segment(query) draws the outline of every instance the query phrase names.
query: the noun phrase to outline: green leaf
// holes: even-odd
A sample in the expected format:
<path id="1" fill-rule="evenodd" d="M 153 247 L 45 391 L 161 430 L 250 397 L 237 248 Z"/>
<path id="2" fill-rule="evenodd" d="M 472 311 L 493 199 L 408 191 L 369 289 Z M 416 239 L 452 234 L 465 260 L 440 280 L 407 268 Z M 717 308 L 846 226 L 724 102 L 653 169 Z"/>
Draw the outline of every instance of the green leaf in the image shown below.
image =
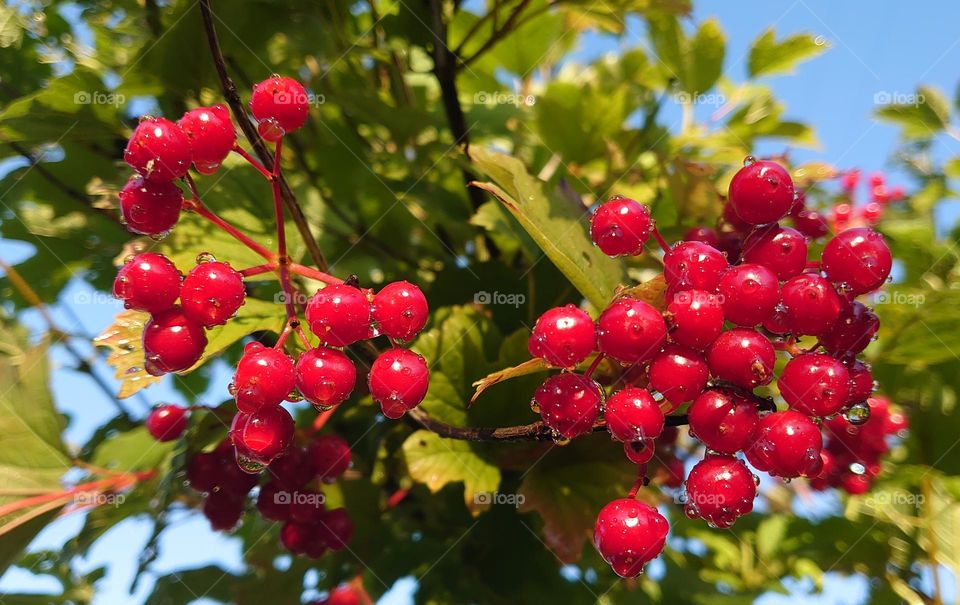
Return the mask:
<path id="1" fill-rule="evenodd" d="M 702 94 L 710 90 L 721 76 L 725 51 L 725 36 L 716 19 L 710 18 L 703 22 L 690 42 L 690 53 L 685 85 L 690 94 Z"/>
<path id="2" fill-rule="evenodd" d="M 815 37 L 811 34 L 803 33 L 791 35 L 779 41 L 776 40 L 774 29 L 770 28 L 754 41 L 749 53 L 748 66 L 748 73 L 752 78 L 777 74 L 792 73 L 799 62 L 812 58 L 830 47 L 822 37 Z"/>
<path id="3" fill-rule="evenodd" d="M 171 574 L 158 578 L 145 605 L 180 605 L 194 601 L 200 594 L 205 599 L 225 603 L 233 601 L 232 589 L 241 578 L 217 566 L 212 565 L 200 568 L 177 571 Z"/>
<path id="4" fill-rule="evenodd" d="M 118 434 L 102 443 L 96 450 L 92 458 L 93 465 L 120 471 L 136 471 L 156 469 L 165 461 L 172 452 L 175 442 L 159 442 L 151 436 L 143 425 L 127 432 Z"/>
<path id="5" fill-rule="evenodd" d="M 546 255 L 592 305 L 604 309 L 619 284 L 627 282 L 624 267 L 620 261 L 608 258 L 593 245 L 589 238 L 586 209 L 575 205 L 558 195 L 545 192 L 546 185 L 527 172 L 521 161 L 503 154 L 491 152 L 475 146 L 470 149 L 471 159 L 492 181 L 476 185 L 493 194 L 517 219 Z"/>
<path id="6" fill-rule="evenodd" d="M 919 86 L 915 95 L 909 95 L 904 101 L 886 92 L 878 92 L 875 96 L 875 101 L 882 106 L 876 110 L 875 114 L 879 119 L 899 125 L 905 137 L 910 138 L 926 139 L 935 136 L 948 125 L 950 117 L 950 110 L 949 103 L 939 91 L 931 87 Z"/>
<path id="7" fill-rule="evenodd" d="M 446 439 L 428 431 L 418 430 L 407 438 L 402 447 L 405 459 L 411 478 L 426 485 L 433 493 L 437 492 L 449 483 L 460 482 L 464 483 L 464 500 L 468 509 L 475 513 L 488 509 L 492 502 L 491 495 L 495 493 L 499 487 L 501 477 L 499 468 L 484 455 L 477 444 L 465 441 Z"/>

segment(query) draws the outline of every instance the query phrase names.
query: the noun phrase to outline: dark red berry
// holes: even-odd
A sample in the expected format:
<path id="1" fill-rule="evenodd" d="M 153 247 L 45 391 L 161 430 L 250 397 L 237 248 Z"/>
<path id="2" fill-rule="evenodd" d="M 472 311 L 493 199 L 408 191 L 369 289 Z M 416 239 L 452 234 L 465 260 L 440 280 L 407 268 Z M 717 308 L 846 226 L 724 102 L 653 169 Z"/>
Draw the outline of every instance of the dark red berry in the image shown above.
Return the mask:
<path id="1" fill-rule="evenodd" d="M 143 336 L 143 347 L 145 355 L 145 368 L 151 375 L 158 375 L 185 370 L 193 366 L 201 357 L 207 344 L 207 337 L 202 325 L 186 317 L 178 306 L 153 315 L 144 327 Z"/>
<path id="2" fill-rule="evenodd" d="M 650 386 L 661 393 L 668 401 L 677 405 L 693 400 L 705 387 L 709 377 L 709 372 L 707 364 L 702 354 L 694 350 L 674 345 L 668 345 L 652 360 L 648 372 Z"/>
<path id="3" fill-rule="evenodd" d="M 156 440 L 163 442 L 176 440 L 181 436 L 186 428 L 188 420 L 188 410 L 182 407 L 166 403 L 153 409 L 146 420 L 145 424 L 148 431 Z"/>
<path id="4" fill-rule="evenodd" d="M 614 440 L 626 443 L 644 440 L 653 440 L 660 436 L 664 428 L 665 420 L 664 415 L 657 403 L 646 389 L 636 388 L 625 388 L 613 394 L 606 402 L 604 412 L 607 428 Z"/>
<path id="5" fill-rule="evenodd" d="M 316 474 L 321 480 L 328 482 L 340 477 L 349 467 L 351 463 L 351 454 L 349 444 L 343 439 L 335 435 L 322 435 L 315 438 L 307 447 L 307 455 Z"/>
<path id="6" fill-rule="evenodd" d="M 637 255 L 642 252 L 651 230 L 651 219 L 648 207 L 628 198 L 616 196 L 598 207 L 591 219 L 591 238 L 604 254 L 613 257 L 628 255 Z"/>
<path id="7" fill-rule="evenodd" d="M 357 288 L 343 284 L 325 286 L 310 299 L 306 309 L 306 318 L 311 331 L 320 339 L 321 344 L 340 347 L 350 345 L 371 335 L 371 306 L 364 292 Z"/>
<path id="8" fill-rule="evenodd" d="M 230 531 L 237 525 L 244 512 L 245 498 L 226 491 L 215 491 L 208 494 L 204 503 L 203 512 L 213 529 L 219 531 Z"/>
<path id="9" fill-rule="evenodd" d="M 825 217 L 820 213 L 814 210 L 801 210 L 793 216 L 794 227 L 806 237 L 814 239 L 822 237 L 829 232 L 829 226 Z"/>
<path id="10" fill-rule="evenodd" d="M 792 334 L 820 336 L 831 330 L 838 318 L 841 308 L 841 301 L 832 284 L 817 274 L 801 274 L 786 281 L 781 288 L 781 296 L 783 315 L 783 323 Z"/>
<path id="11" fill-rule="evenodd" d="M 727 258 L 715 248 L 700 242 L 680 242 L 664 255 L 664 277 L 671 292 L 677 292 L 683 290 L 704 290 L 710 292 L 715 292 L 722 276 L 728 267 Z"/>
<path id="12" fill-rule="evenodd" d="M 189 141 L 193 163 L 197 171 L 203 174 L 210 174 L 216 171 L 233 148 L 236 141 L 236 133 L 230 117 L 229 109 L 222 103 L 211 107 L 200 107 L 186 112 L 182 118 L 178 121 L 178 125 Z"/>
<path id="13" fill-rule="evenodd" d="M 190 144 L 186 136 L 176 124 L 164 118 L 148 118 L 142 120 L 132 134 L 124 153 L 124 161 L 147 179 L 155 181 L 171 181 L 187 174 L 191 160 Z"/>
<path id="14" fill-rule="evenodd" d="M 849 393 L 849 375 L 842 363 L 826 355 L 811 353 L 807 353 L 795 357 L 787 363 L 778 381 L 778 386 L 782 396 L 791 408 L 808 415 L 822 417 L 833 415 L 839 411 L 846 405 Z"/>
<path id="15" fill-rule="evenodd" d="M 722 302 L 725 318 L 729 321 L 738 325 L 751 327 L 762 323 L 772 315 L 780 299 L 779 285 L 777 277 L 772 271 L 761 265 L 751 264 L 743 264 L 729 269 L 721 279 L 718 290 Z"/>
<path id="16" fill-rule="evenodd" d="M 603 400 L 602 390 L 596 382 L 580 374 L 562 373 L 547 379 L 536 391 L 533 398 L 533 404 L 539 410 L 544 423 L 556 433 L 565 438 L 572 439 L 591 430 L 600 410 Z"/>
<path id="17" fill-rule="evenodd" d="M 623 444 L 624 452 L 628 460 L 632 463 L 638 465 L 645 464 L 651 461 L 655 455 L 656 447 L 656 442 L 652 439 L 642 439 L 637 441 L 625 442 Z"/>
<path id="18" fill-rule="evenodd" d="M 711 374 L 717 378 L 748 389 L 767 384 L 772 380 L 775 361 L 775 351 L 771 343 L 758 331 L 747 329 L 734 329 L 722 333 L 710 347 L 707 358 Z"/>
<path id="19" fill-rule="evenodd" d="M 816 424 L 805 415 L 792 410 L 767 414 L 759 422 L 752 445 L 745 452 L 748 460 L 754 467 L 771 475 L 786 478 L 791 478 L 800 476 L 811 477 L 818 475 L 822 468 L 822 460 L 820 455 L 822 447 L 822 439 L 820 431 Z"/>
<path id="20" fill-rule="evenodd" d="M 424 398 L 429 386 L 429 371 L 426 361 L 421 355 L 405 349 L 394 348 L 381 353 L 372 365 L 368 377 L 368 386 L 373 399 L 379 403 L 384 416 L 393 419 L 399 418 L 407 411 L 417 406 Z"/>
<path id="21" fill-rule="evenodd" d="M 218 483 L 222 459 L 216 452 L 199 452 L 190 459 L 187 465 L 187 478 L 190 485 L 193 489 L 199 492 L 207 492 L 212 490 L 216 487 Z"/>
<path id="22" fill-rule="evenodd" d="M 716 295 L 702 290 L 683 290 L 670 297 L 666 315 L 669 326 L 669 336 L 672 341 L 680 345 L 700 350 L 707 348 L 722 331 L 724 319 L 723 310 L 720 300 Z"/>
<path id="23" fill-rule="evenodd" d="M 745 222 L 754 225 L 773 223 L 787 215 L 794 203 L 794 185 L 788 172 L 779 164 L 769 161 L 753 161 L 742 168 L 734 175 L 729 187 L 729 203 L 738 217 Z"/>
<path id="24" fill-rule="evenodd" d="M 315 471 L 304 449 L 292 446 L 284 455 L 272 461 L 267 470 L 272 482 L 284 488 L 289 492 L 293 492 L 301 488 L 314 478 Z"/>
<path id="25" fill-rule="evenodd" d="M 225 324 L 245 302 L 245 288 L 242 275 L 223 262 L 210 261 L 212 262 L 202 262 L 195 266 L 184 279 L 181 290 L 181 305 L 185 314 L 192 319 L 208 327 Z"/>
<path id="26" fill-rule="evenodd" d="M 872 395 L 874 388 L 874 380 L 870 368 L 864 363 L 858 360 L 853 360 L 852 363 L 845 363 L 850 378 L 847 404 L 852 404 L 864 401 Z"/>
<path id="27" fill-rule="evenodd" d="M 175 265 L 166 257 L 160 254 L 147 252 L 137 255 L 121 267 L 114 282 L 113 295 L 123 301 L 126 308 L 156 313 L 172 309 L 180 293 L 181 276 Z"/>
<path id="28" fill-rule="evenodd" d="M 868 228 L 854 228 L 841 232 L 826 244 L 822 256 L 822 268 L 827 278 L 855 295 L 863 294 L 875 290 L 883 285 L 890 273 L 892 265 L 892 258 L 890 250 L 881 234 Z"/>
<path id="29" fill-rule="evenodd" d="M 319 409 L 328 409 L 346 400 L 353 391 L 356 380 L 356 367 L 343 352 L 333 349 L 321 347 L 309 350 L 300 355 L 295 368 L 295 386 L 303 397 Z"/>
<path id="30" fill-rule="evenodd" d="M 266 347 L 257 341 L 246 344 L 233 379 L 232 390 L 236 399 L 238 409 L 242 412 L 251 413 L 262 408 L 276 406 L 286 399 L 293 390 L 295 385 L 294 361 L 281 350 Z"/>
<path id="31" fill-rule="evenodd" d="M 744 262 L 762 265 L 773 272 L 779 280 L 784 280 L 799 274 L 805 269 L 808 249 L 806 238 L 797 230 L 775 224 L 757 229 L 744 241 L 742 252 L 742 258 Z"/>
<path id="32" fill-rule="evenodd" d="M 357 591 L 350 585 L 345 584 L 335 587 L 326 598 L 317 600 L 310 603 L 307 605 L 361 605 L 363 601 Z"/>
<path id="33" fill-rule="evenodd" d="M 375 295 L 372 305 L 372 316 L 377 325 L 380 333 L 400 342 L 407 342 L 419 333 L 426 323 L 429 309 L 427 301 L 421 290 L 415 285 L 405 281 L 389 283 Z"/>
<path id="34" fill-rule="evenodd" d="M 134 233 L 153 236 L 160 236 L 168 232 L 177 223 L 184 200 L 182 192 L 173 182 L 163 181 L 149 181 L 140 176 L 135 176 L 130 179 L 118 195 L 123 221 L 128 230 Z"/>
<path id="35" fill-rule="evenodd" d="M 683 236 L 683 241 L 698 241 L 719 249 L 721 241 L 716 231 L 710 227 L 698 226 L 689 229 Z"/>
<path id="36" fill-rule="evenodd" d="M 757 479 L 744 463 L 733 456 L 709 456 L 695 465 L 690 472 L 685 484 L 685 494 L 684 511 L 689 518 L 703 518 L 712 527 L 727 528 L 733 525 L 736 519 L 752 511 L 754 500 L 757 494 Z"/>
<path id="37" fill-rule="evenodd" d="M 258 510 L 265 519 L 276 521 L 287 521 L 290 517 L 291 493 L 284 487 L 276 483 L 271 482 L 262 486 L 259 493 L 256 504 Z"/>
<path id="38" fill-rule="evenodd" d="M 872 479 L 866 475 L 861 475 L 850 472 L 843 474 L 841 481 L 841 486 L 846 492 L 852 495 L 860 495 L 869 491 L 872 484 Z"/>
<path id="39" fill-rule="evenodd" d="M 292 521 L 288 521 L 282 526 L 280 534 L 280 541 L 283 547 L 294 555 L 302 555 L 306 554 L 308 546 L 312 541 L 315 541 L 317 533 L 311 525 L 296 522 Z"/>
<path id="40" fill-rule="evenodd" d="M 290 414 L 283 407 L 265 407 L 247 417 L 239 426 L 239 443 L 236 443 L 238 450 L 264 463 L 268 463 L 284 453 L 292 442 L 294 430 L 294 422 Z"/>
<path id="41" fill-rule="evenodd" d="M 312 490 L 301 489 L 290 495 L 290 499 L 289 516 L 293 521 L 312 525 L 316 525 L 321 521 L 326 510 L 325 505 L 325 495 L 319 492 Z"/>
<path id="42" fill-rule="evenodd" d="M 587 313 L 572 304 L 549 309 L 539 317 L 532 331 L 528 344 L 531 355 L 544 359 L 550 364 L 558 367 L 571 368 L 583 361 L 596 349 L 596 329 L 593 321 Z"/>
<path id="43" fill-rule="evenodd" d="M 842 305 L 838 318 L 830 331 L 820 335 L 820 342 L 829 353 L 839 358 L 852 357 L 866 348 L 873 339 L 879 329 L 879 320 L 873 312 L 857 300 L 851 303 Z"/>
<path id="44" fill-rule="evenodd" d="M 716 388 L 707 390 L 700 394 L 689 407 L 688 416 L 691 435 L 700 440 L 710 450 L 726 454 L 732 454 L 744 449 L 749 445 L 759 420 L 759 415 L 755 403 L 729 389 Z"/>
<path id="45" fill-rule="evenodd" d="M 597 338 L 599 350 L 621 363 L 630 364 L 649 360 L 661 350 L 666 338 L 666 325 L 660 313 L 648 303 L 633 298 L 620 298 L 604 310 L 597 321 Z"/>
<path id="46" fill-rule="evenodd" d="M 354 530 L 352 522 L 346 510 L 342 508 L 338 508 L 326 512 L 322 517 L 318 526 L 318 531 L 320 538 L 326 545 L 330 549 L 336 551 L 342 550 L 352 538 Z"/>
<path id="47" fill-rule="evenodd" d="M 302 84 L 291 78 L 274 75 L 254 86 L 249 104 L 251 112 L 258 122 L 261 136 L 270 141 L 276 141 L 284 135 L 300 128 L 307 121 L 309 106 L 309 98 Z"/>
<path id="48" fill-rule="evenodd" d="M 620 498 L 612 501 L 601 509 L 596 522 L 594 533 L 594 543 L 602 557 L 620 577 L 632 577 L 638 575 L 646 564 L 662 552 L 669 529 L 668 522 L 655 508 L 631 498 Z"/>

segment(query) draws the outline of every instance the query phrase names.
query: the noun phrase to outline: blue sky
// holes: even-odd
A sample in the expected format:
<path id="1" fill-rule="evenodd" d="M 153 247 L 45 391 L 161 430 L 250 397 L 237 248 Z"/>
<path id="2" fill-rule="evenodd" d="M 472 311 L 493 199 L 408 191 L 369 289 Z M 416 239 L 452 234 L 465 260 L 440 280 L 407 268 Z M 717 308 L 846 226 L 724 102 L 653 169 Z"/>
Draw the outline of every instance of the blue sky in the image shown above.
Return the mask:
<path id="1" fill-rule="evenodd" d="M 768 79 L 777 97 L 787 105 L 787 114 L 815 126 L 821 145 L 820 150 L 793 150 L 797 160 L 820 159 L 842 167 L 860 167 L 866 172 L 889 168 L 890 153 L 897 143 L 897 129 L 871 119 L 877 93 L 890 95 L 911 94 L 918 83 L 933 84 L 952 99 L 960 74 L 959 2 L 944 0 L 919 3 L 797 2 L 701 2 L 695 10 L 695 21 L 716 15 L 727 35 L 728 44 L 725 75 L 736 82 L 744 78 L 747 52 L 752 41 L 773 23 L 778 37 L 804 30 L 822 36 L 833 47 L 822 56 L 800 66 L 796 75 Z M 178 513 L 160 545 L 160 555 L 152 570 L 157 575 L 214 562 L 234 571 L 241 570 L 239 546 L 236 541 L 210 531 L 200 515 Z M 145 542 L 148 529 L 145 524 L 132 521 L 108 533 L 78 565 L 82 571 L 108 564 L 109 572 L 99 585 L 95 603 L 140 602 L 150 592 L 151 578 L 142 581 L 133 599 L 127 598 L 136 557 Z M 52 382 L 57 405 L 74 418 L 65 436 L 73 444 L 82 443 L 96 427 L 116 413 L 111 402 L 94 388 L 86 376 L 61 368 L 55 369 Z M 97 297 L 80 281 L 71 285 L 53 311 L 63 328 L 90 334 L 98 333 L 121 308 L 118 303 Z M 817 598 L 803 596 L 811 589 L 807 583 L 797 582 L 794 597 L 768 595 L 759 600 L 765 605 L 795 602 L 850 604 L 866 602 L 866 583 L 861 579 L 830 578 L 826 594 Z M 598 36 L 586 36 L 575 56 L 584 59 L 641 43 L 643 25 L 631 20 L 628 38 L 619 42 Z M 0 593 L 54 590 L 57 585 L 13 568 L 0 579 Z M 55 523 L 38 537 L 32 548 L 56 548 L 76 532 L 83 520 L 78 515 Z M 0 240 L 0 256 L 13 264 L 31 254 L 30 246 Z M 180 395 L 163 383 L 146 391 L 149 404 L 165 401 L 184 402 Z M 220 366 L 214 392 L 203 395 L 202 401 L 220 401 L 230 370 Z M 382 602 L 407 603 L 415 584 L 408 580 Z M 960 143 L 945 138 L 937 144 L 937 155 L 960 155 Z M 59 349 L 51 353 L 56 366 L 69 365 L 70 359 Z M 23 321 L 38 331 L 42 326 L 36 314 L 27 312 Z M 784 151 L 781 144 L 769 144 L 758 150 L 759 154 Z M 955 206 L 942 209 L 943 221 L 952 222 L 956 216 Z M 136 400 L 129 404 L 132 413 L 142 414 L 144 408 Z M 665 113 L 666 119 L 678 118 L 679 107 Z M 892 172 L 893 183 L 906 183 L 897 171 Z M 112 373 L 102 365 L 96 369 L 105 378 Z"/>

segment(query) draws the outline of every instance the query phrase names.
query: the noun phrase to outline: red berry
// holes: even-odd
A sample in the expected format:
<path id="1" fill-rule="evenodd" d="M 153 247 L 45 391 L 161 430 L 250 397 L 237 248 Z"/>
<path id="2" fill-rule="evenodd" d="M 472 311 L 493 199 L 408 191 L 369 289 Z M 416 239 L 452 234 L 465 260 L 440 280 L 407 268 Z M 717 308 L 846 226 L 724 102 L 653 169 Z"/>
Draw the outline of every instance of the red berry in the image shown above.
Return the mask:
<path id="1" fill-rule="evenodd" d="M 591 238 L 604 254 L 613 257 L 628 255 L 640 255 L 650 235 L 651 223 L 649 208 L 629 198 L 615 196 L 598 207 L 591 219 Z"/>
<path id="2" fill-rule="evenodd" d="M 722 276 L 728 267 L 727 258 L 716 248 L 700 242 L 680 242 L 664 255 L 664 277 L 671 292 L 695 289 L 715 292 Z"/>
<path id="3" fill-rule="evenodd" d="M 199 492 L 207 492 L 212 490 L 217 486 L 221 464 L 221 458 L 214 452 L 200 452 L 193 456 L 189 461 L 187 465 L 187 478 L 190 485 L 193 489 Z"/>
<path id="4" fill-rule="evenodd" d="M 775 361 L 775 351 L 771 343 L 758 331 L 747 329 L 734 329 L 722 333 L 709 348 L 707 359 L 712 375 L 721 380 L 727 381 L 747 389 L 767 384 L 772 380 Z"/>
<path id="5" fill-rule="evenodd" d="M 203 326 L 186 317 L 177 305 L 167 310 L 153 315 L 144 327 L 143 336 L 143 347 L 145 355 L 145 368 L 150 374 L 155 375 L 186 370 L 195 364 L 201 357 L 207 344 L 207 338 Z"/>
<path id="6" fill-rule="evenodd" d="M 705 387 L 709 377 L 709 372 L 706 361 L 700 353 L 694 350 L 674 345 L 668 345 L 652 360 L 648 372 L 650 386 L 661 393 L 668 401 L 678 405 L 685 402 L 692 401 Z"/>
<path id="7" fill-rule="evenodd" d="M 357 591 L 351 586 L 344 584 L 333 589 L 326 598 L 313 601 L 307 605 L 360 605 L 363 601 Z"/>
<path id="8" fill-rule="evenodd" d="M 795 357 L 787 363 L 778 381 L 778 386 L 783 397 L 790 407 L 802 413 L 813 416 L 822 417 L 833 415 L 846 405 L 849 393 L 849 375 L 842 363 L 826 355 L 811 353 L 807 353 Z"/>
<path id="9" fill-rule="evenodd" d="M 295 386 L 304 398 L 320 409 L 328 409 L 346 400 L 354 389 L 356 378 L 356 367 L 343 352 L 333 349 L 320 347 L 309 350 L 300 355 L 295 368 Z"/>
<path id="10" fill-rule="evenodd" d="M 872 481 L 870 477 L 866 475 L 859 475 L 851 472 L 847 472 L 841 478 L 841 485 L 846 492 L 852 495 L 860 495 L 869 491 Z"/>
<path id="11" fill-rule="evenodd" d="M 795 228 L 806 237 L 814 239 L 824 236 L 829 232 L 829 226 L 825 217 L 820 213 L 814 210 L 801 210 L 794 215 L 793 219 Z"/>
<path id="12" fill-rule="evenodd" d="M 771 317 L 780 299 L 779 284 L 776 275 L 764 266 L 753 264 L 743 264 L 729 269 L 721 279 L 718 290 L 723 306 L 725 318 L 733 323 L 743 326 L 756 326 Z"/>
<path id="13" fill-rule="evenodd" d="M 223 103 L 210 107 L 200 107 L 186 112 L 182 118 L 178 121 L 178 125 L 189 141 L 193 163 L 197 171 L 203 174 L 210 174 L 216 171 L 233 148 L 236 141 L 236 133 L 227 107 Z"/>
<path id="14" fill-rule="evenodd" d="M 871 372 L 869 366 L 858 360 L 854 360 L 846 365 L 850 380 L 847 400 L 847 404 L 852 404 L 864 401 L 872 395 L 874 388 L 874 380 Z"/>
<path id="15" fill-rule="evenodd" d="M 599 350 L 621 363 L 630 364 L 649 360 L 661 350 L 666 338 L 666 325 L 660 313 L 648 303 L 633 298 L 620 298 L 604 310 L 597 321 L 597 338 Z"/>
<path id="16" fill-rule="evenodd" d="M 690 472 L 685 485 L 685 497 L 684 512 L 690 518 L 703 518 L 711 527 L 729 528 L 737 519 L 753 510 L 753 502 L 757 493 L 757 479 L 749 469 L 739 460 L 731 456 L 709 456 L 697 464 Z"/>
<path id="17" fill-rule="evenodd" d="M 599 413 L 603 400 L 602 390 L 596 382 L 580 374 L 562 373 L 547 379 L 536 391 L 533 398 L 533 403 L 539 410 L 544 423 L 560 436 L 571 439 L 590 431 Z"/>
<path id="18" fill-rule="evenodd" d="M 277 406 L 289 396 L 295 385 L 294 361 L 281 350 L 266 347 L 257 341 L 246 344 L 233 379 L 232 388 L 240 412 L 251 413 L 262 408 Z"/>
<path id="19" fill-rule="evenodd" d="M 128 230 L 134 233 L 153 236 L 159 236 L 168 232 L 177 223 L 184 200 L 182 192 L 173 182 L 163 181 L 148 181 L 138 175 L 130 179 L 118 195 L 123 221 Z"/>
<path id="20" fill-rule="evenodd" d="M 244 512 L 245 498 L 226 491 L 215 491 L 208 494 L 204 503 L 203 512 L 214 530 L 223 531 L 230 531 L 237 525 Z"/>
<path id="21" fill-rule="evenodd" d="M 670 327 L 669 336 L 675 343 L 695 349 L 702 350 L 709 346 L 722 331 L 724 319 L 722 306 L 718 297 L 703 290 L 684 290 L 673 295 L 667 307 L 666 316 Z"/>
<path id="22" fill-rule="evenodd" d="M 283 547 L 294 555 L 302 555 L 306 554 L 308 546 L 316 537 L 316 532 L 312 526 L 305 524 L 292 521 L 288 521 L 282 526 L 280 534 L 280 541 Z"/>
<path id="23" fill-rule="evenodd" d="M 749 445 L 759 420 L 759 415 L 755 403 L 731 390 L 718 388 L 706 390 L 696 398 L 689 408 L 688 414 L 690 433 L 705 444 L 709 450 L 727 454 L 731 454 L 744 449 Z"/>
<path id="24" fill-rule="evenodd" d="M 208 327 L 225 324 L 243 304 L 245 299 L 245 288 L 242 275 L 230 267 L 227 263 L 213 261 L 211 262 L 202 262 L 195 266 L 184 279 L 181 290 L 181 305 L 185 314 L 192 319 Z"/>
<path id="25" fill-rule="evenodd" d="M 310 462 L 304 449 L 296 447 L 291 447 L 286 454 L 272 461 L 267 471 L 273 483 L 286 489 L 286 491 L 292 492 L 301 488 L 314 478 L 315 470 Z"/>
<path id="26" fill-rule="evenodd" d="M 313 468 L 320 479 L 329 482 L 341 476 L 349 467 L 351 463 L 351 454 L 349 444 L 343 439 L 335 435 L 321 435 L 313 440 L 307 447 L 307 455 Z"/>
<path id="27" fill-rule="evenodd" d="M 340 347 L 349 345 L 370 336 L 371 306 L 364 292 L 357 288 L 344 284 L 327 286 L 316 293 L 310 300 L 306 309 L 306 319 L 311 330 L 320 340 L 322 344 Z"/>
<path id="28" fill-rule="evenodd" d="M 744 241 L 742 254 L 743 262 L 762 265 L 773 272 L 781 281 L 799 274 L 805 269 L 808 249 L 806 238 L 797 230 L 775 224 L 767 227 L 760 228 L 755 231 Z"/>
<path id="29" fill-rule="evenodd" d="M 827 243 L 822 254 L 822 268 L 827 277 L 836 284 L 840 285 L 855 295 L 871 292 L 883 285 L 890 273 L 892 265 L 892 256 L 883 236 L 877 232 L 867 228 L 854 228 L 842 232 Z"/>
<path id="30" fill-rule="evenodd" d="M 405 281 L 391 283 L 383 288 L 375 295 L 372 305 L 372 316 L 380 332 L 385 335 L 399 342 L 407 342 L 419 333 L 426 323 L 428 315 L 428 304 L 421 290 L 415 285 Z"/>
<path id="31" fill-rule="evenodd" d="M 271 482 L 261 486 L 256 505 L 259 512 L 266 519 L 276 521 L 287 521 L 290 517 L 290 493 L 282 486 L 276 483 Z"/>
<path id="32" fill-rule="evenodd" d="M 295 427 L 293 419 L 289 413 L 283 407 L 264 407 L 251 415 L 239 414 L 241 418 L 239 425 L 239 443 L 236 443 L 238 450 L 264 463 L 268 463 L 284 453 L 291 444 Z"/>
<path id="33" fill-rule="evenodd" d="M 746 165 L 735 174 L 729 186 L 729 203 L 738 217 L 745 222 L 756 225 L 776 222 L 785 216 L 794 204 L 794 185 L 788 172 L 779 164 L 769 161 L 755 161 Z"/>
<path id="34" fill-rule="evenodd" d="M 407 411 L 417 406 L 424 398 L 429 386 L 429 371 L 426 361 L 421 355 L 405 349 L 393 348 L 382 353 L 372 364 L 368 377 L 368 386 L 373 399 L 379 403 L 384 416 L 393 419 L 399 418 Z"/>
<path id="35" fill-rule="evenodd" d="M 721 241 L 716 231 L 710 228 L 701 226 L 697 226 L 689 229 L 683 236 L 683 241 L 698 241 L 709 245 L 715 248 L 719 248 Z"/>
<path id="36" fill-rule="evenodd" d="M 670 456 L 665 460 L 661 460 L 663 472 L 660 473 L 660 480 L 663 486 L 675 489 L 681 487 L 683 483 L 685 470 L 683 461 L 674 456 Z"/>
<path id="37" fill-rule="evenodd" d="M 792 334 L 818 336 L 829 332 L 836 322 L 841 308 L 841 301 L 832 284 L 817 274 L 801 274 L 786 281 L 781 288 L 781 296 L 784 324 Z"/>
<path id="38" fill-rule="evenodd" d="M 638 575 L 649 561 L 657 557 L 663 549 L 669 527 L 668 522 L 655 508 L 631 498 L 620 498 L 612 501 L 601 509 L 596 522 L 594 534 L 594 543 L 602 557 L 620 577 L 632 577 Z"/>
<path id="39" fill-rule="evenodd" d="M 163 442 L 176 440 L 183 434 L 188 422 L 187 410 L 179 406 L 168 404 L 154 408 L 149 415 L 145 423 L 148 432 L 157 440 Z"/>
<path id="40" fill-rule="evenodd" d="M 528 344 L 531 355 L 544 359 L 551 365 L 567 368 L 572 368 L 587 358 L 596 348 L 596 332 L 594 323 L 588 314 L 571 303 L 564 306 L 549 309 L 539 317 L 532 331 Z"/>
<path id="41" fill-rule="evenodd" d="M 625 388 L 613 394 L 606 402 L 604 412 L 607 428 L 614 440 L 626 443 L 644 440 L 653 440 L 660 436 L 664 429 L 665 420 L 664 415 L 658 404 L 646 389 L 636 388 Z"/>
<path id="42" fill-rule="evenodd" d="M 338 508 L 326 512 L 322 517 L 318 526 L 318 531 L 320 538 L 326 545 L 330 549 L 336 551 L 342 550 L 352 538 L 354 530 L 353 525 L 346 510 L 342 508 Z"/>
<path id="43" fill-rule="evenodd" d="M 858 301 L 853 302 L 842 306 L 838 318 L 831 330 L 820 335 L 820 341 L 823 347 L 831 354 L 839 358 L 851 357 L 862 351 L 873 339 L 879 329 L 879 320 L 873 312 Z"/>
<path id="44" fill-rule="evenodd" d="M 801 476 L 812 477 L 818 475 L 822 468 L 822 460 L 820 456 L 822 445 L 822 439 L 820 431 L 816 424 L 805 415 L 792 410 L 767 414 L 759 421 L 753 444 L 745 452 L 748 460 L 757 469 L 778 477 L 789 478 Z"/>
<path id="45" fill-rule="evenodd" d="M 645 464 L 652 460 L 656 449 L 656 442 L 652 439 L 642 439 L 637 441 L 623 442 L 624 453 L 630 462 L 637 465 Z"/>
<path id="46" fill-rule="evenodd" d="M 125 308 L 157 313 L 171 309 L 180 295 L 181 275 L 173 263 L 166 257 L 160 254 L 147 252 L 136 256 L 121 267 L 113 285 L 113 295 L 124 301 Z"/>
<path id="47" fill-rule="evenodd" d="M 289 514 L 292 521 L 313 525 L 319 524 L 325 512 L 325 497 L 322 493 L 312 490 L 301 489 L 289 495 L 290 501 Z"/>
<path id="48" fill-rule="evenodd" d="M 300 128 L 307 121 L 309 106 L 309 98 L 303 86 L 292 78 L 274 75 L 254 86 L 249 105 L 252 113 L 258 122 L 261 136 L 270 141 L 276 141 L 284 135 Z"/>
<path id="49" fill-rule="evenodd" d="M 176 124 L 164 118 L 148 118 L 142 120 L 132 134 L 124 153 L 124 161 L 148 180 L 161 181 L 171 181 L 187 174 L 191 160 L 190 144 L 186 136 Z"/>

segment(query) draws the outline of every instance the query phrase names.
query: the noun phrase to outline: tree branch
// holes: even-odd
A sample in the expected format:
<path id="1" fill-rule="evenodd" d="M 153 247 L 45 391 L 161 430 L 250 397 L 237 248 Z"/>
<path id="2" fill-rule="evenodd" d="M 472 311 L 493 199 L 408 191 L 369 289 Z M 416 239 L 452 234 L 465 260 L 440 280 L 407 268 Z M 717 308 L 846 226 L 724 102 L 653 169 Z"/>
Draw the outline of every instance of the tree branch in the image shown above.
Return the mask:
<path id="1" fill-rule="evenodd" d="M 492 32 L 491 36 L 484 42 L 478 50 L 473 53 L 469 58 L 460 60 L 459 67 L 467 67 L 503 39 L 504 36 L 509 33 L 516 23 L 517 19 L 530 2 L 530 0 L 521 0 L 519 4 L 509 14 L 502 27 Z"/>

